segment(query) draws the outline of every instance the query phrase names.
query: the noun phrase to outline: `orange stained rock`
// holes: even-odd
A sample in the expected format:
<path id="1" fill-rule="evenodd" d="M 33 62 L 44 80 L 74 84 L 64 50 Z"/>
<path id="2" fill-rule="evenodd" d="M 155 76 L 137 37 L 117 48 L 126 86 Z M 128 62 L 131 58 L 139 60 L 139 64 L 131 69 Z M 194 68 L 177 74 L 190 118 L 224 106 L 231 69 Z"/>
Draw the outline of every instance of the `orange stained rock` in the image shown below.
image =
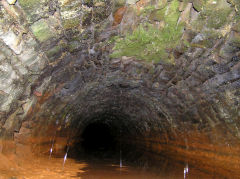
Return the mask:
<path id="1" fill-rule="evenodd" d="M 27 116 L 31 116 L 31 115 L 33 111 L 33 107 L 31 105 L 29 109 L 27 112 Z"/>
<path id="2" fill-rule="evenodd" d="M 114 17 L 113 27 L 114 26 L 115 26 L 121 23 L 123 17 L 126 11 L 126 7 L 125 6 L 120 8 L 115 12 Z"/>
<path id="3" fill-rule="evenodd" d="M 37 91 L 34 91 L 34 95 L 38 97 L 41 97 L 42 95 L 42 93 Z"/>
<path id="4" fill-rule="evenodd" d="M 8 14 L 16 19 L 17 19 L 17 15 L 15 11 L 14 11 L 12 7 L 11 9 L 11 7 L 6 0 L 4 0 L 0 1 L 0 2 Z"/>
<path id="5" fill-rule="evenodd" d="M 54 94 L 51 92 L 45 92 L 44 95 L 43 94 L 39 100 L 38 99 L 39 104 L 42 104 L 52 96 Z"/>
<path id="6" fill-rule="evenodd" d="M 141 11 L 144 7 L 145 6 L 149 3 L 149 0 L 141 0 L 137 2 L 136 5 L 138 11 Z"/>
<path id="7" fill-rule="evenodd" d="M 37 103 L 33 104 L 29 109 L 27 113 L 27 116 L 30 116 L 35 113 L 39 111 L 41 107 L 41 105 L 45 102 L 52 96 L 56 93 L 60 91 L 63 88 L 64 84 L 60 84 L 57 88 L 46 92 L 44 94 L 38 91 L 34 91 L 34 93 L 33 93 L 37 98 Z"/>

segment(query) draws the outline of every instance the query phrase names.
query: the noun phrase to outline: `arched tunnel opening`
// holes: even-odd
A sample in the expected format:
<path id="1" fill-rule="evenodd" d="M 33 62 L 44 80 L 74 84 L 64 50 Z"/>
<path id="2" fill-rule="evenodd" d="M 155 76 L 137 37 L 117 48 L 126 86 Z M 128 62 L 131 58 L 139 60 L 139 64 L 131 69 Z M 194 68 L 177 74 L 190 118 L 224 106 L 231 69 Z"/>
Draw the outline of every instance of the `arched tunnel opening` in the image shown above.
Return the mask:
<path id="1" fill-rule="evenodd" d="M 135 146 L 136 142 L 129 142 L 137 136 L 140 136 L 139 130 L 136 124 L 128 115 L 124 115 L 120 112 L 117 113 L 113 112 L 103 112 L 105 113 L 95 115 L 88 120 L 85 124 L 81 125 L 74 129 L 69 128 L 73 131 L 70 138 L 71 144 L 69 147 L 69 157 L 77 159 L 85 158 L 106 159 L 111 159 L 116 161 L 114 162 L 119 162 L 119 157 L 122 160 L 127 160 L 128 156 L 136 154 L 137 147 Z"/>
<path id="2" fill-rule="evenodd" d="M 31 178 L 112 178 L 145 178 L 149 179 L 162 178 L 166 179 L 171 178 L 239 178 L 240 170 L 240 37 L 240 4 L 238 0 L 109 0 L 0 0 L 0 178 L 14 179 Z"/>
<path id="3" fill-rule="evenodd" d="M 231 162 L 228 157 L 220 154 L 210 152 L 213 150 L 229 151 L 229 143 L 222 145 L 225 134 L 223 134 L 224 126 L 218 125 L 212 131 L 209 127 L 207 132 L 201 132 L 209 125 L 207 120 L 196 128 L 195 126 L 199 122 L 193 120 L 195 114 L 192 112 L 192 118 L 182 117 L 173 120 L 168 114 L 163 106 L 163 101 L 166 99 L 159 100 L 149 91 L 144 88 L 140 89 L 140 85 L 122 80 L 114 84 L 103 86 L 96 84 L 92 85 L 91 88 L 87 87 L 71 99 L 70 102 L 63 105 L 59 103 L 59 97 L 66 95 L 68 88 L 63 88 L 57 95 L 47 99 L 47 103 L 40 109 L 37 102 L 32 112 L 34 117 L 29 120 L 24 121 L 19 132 L 14 133 L 15 146 L 16 144 L 15 152 L 19 158 L 38 156 L 44 163 L 46 159 L 53 166 L 60 162 L 63 165 L 77 167 L 80 162 L 82 164 L 80 171 L 84 174 L 77 174 L 78 177 L 88 177 L 88 175 L 97 175 L 106 177 L 104 173 L 92 174 L 97 170 L 105 171 L 114 170 L 119 170 L 124 173 L 129 169 L 129 175 L 133 177 L 136 176 L 156 177 L 162 178 L 164 174 L 170 177 L 181 177 L 184 170 L 184 176 L 199 176 L 203 178 L 215 176 L 220 177 L 221 175 L 228 176 L 232 175 L 227 169 L 215 170 L 216 166 L 225 166 L 225 162 Z M 40 97 L 39 102 L 42 103 L 45 97 Z M 221 149 L 215 147 L 213 144 L 221 146 Z M 216 158 L 221 158 L 225 158 L 219 162 Z M 231 139 L 232 133 L 227 133 Z M 191 173 L 187 172 L 191 167 Z M 3 152 L 8 153 L 5 148 Z M 202 160 L 203 156 L 207 159 Z M 127 167 L 133 167 L 133 170 Z M 137 174 L 133 172 L 138 170 Z M 69 100 L 69 96 L 65 99 Z M 207 163 L 204 162 L 208 159 Z"/>

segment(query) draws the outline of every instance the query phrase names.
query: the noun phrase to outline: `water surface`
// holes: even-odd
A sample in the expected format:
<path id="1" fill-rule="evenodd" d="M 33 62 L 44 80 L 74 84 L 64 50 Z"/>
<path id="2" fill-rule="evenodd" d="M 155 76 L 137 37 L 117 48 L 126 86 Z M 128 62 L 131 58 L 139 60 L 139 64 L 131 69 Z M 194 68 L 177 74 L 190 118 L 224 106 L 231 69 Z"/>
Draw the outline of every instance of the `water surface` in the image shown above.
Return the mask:
<path id="1" fill-rule="evenodd" d="M 125 159 L 123 160 L 119 158 L 108 158 L 83 157 L 76 159 L 70 158 L 66 158 L 64 163 L 64 156 L 54 156 L 49 157 L 49 156 L 34 157 L 24 160 L 20 160 L 15 163 L 7 168 L 1 167 L 0 170 L 0 179 L 36 179 L 40 178 L 47 179 L 72 178 L 91 179 L 160 179 L 197 178 L 201 179 L 214 178 L 227 178 L 220 175 L 215 172 L 210 172 L 204 171 L 196 167 L 189 165 L 187 161 L 185 162 L 174 161 L 167 158 L 163 156 L 158 158 L 158 160 L 153 159 L 152 156 L 148 158 L 148 155 L 139 156 L 138 158 L 133 158 L 128 161 Z M 2 159 L 1 162 L 5 162 Z"/>

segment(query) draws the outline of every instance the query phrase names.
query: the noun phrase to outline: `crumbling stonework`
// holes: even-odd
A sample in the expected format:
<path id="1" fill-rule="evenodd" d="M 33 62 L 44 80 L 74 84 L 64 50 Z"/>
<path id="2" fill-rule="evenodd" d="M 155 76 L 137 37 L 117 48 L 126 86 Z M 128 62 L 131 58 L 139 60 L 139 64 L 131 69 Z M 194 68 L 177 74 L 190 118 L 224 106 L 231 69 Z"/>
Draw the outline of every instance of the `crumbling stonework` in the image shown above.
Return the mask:
<path id="1" fill-rule="evenodd" d="M 140 146 L 154 152 L 161 150 L 167 150 L 173 153 L 177 151 L 182 155 L 186 155 L 197 158 L 193 151 L 199 151 L 199 158 L 208 154 L 203 152 L 206 148 L 210 152 L 217 150 L 221 147 L 224 153 L 232 153 L 228 149 L 229 145 L 233 148 L 232 152 L 237 154 L 240 134 L 239 128 L 240 80 L 240 50 L 239 6 L 237 2 L 221 0 L 217 1 L 154 1 L 147 0 L 119 2 L 97 0 L 93 1 L 65 0 L 26 0 L 10 1 L 2 0 L 0 6 L 0 102 L 0 132 L 2 139 L 11 139 L 15 145 L 29 143 L 43 146 L 44 140 L 39 143 L 31 139 L 37 137 L 52 136 L 51 129 L 59 128 L 59 134 L 73 129 L 72 141 L 74 145 L 75 139 L 87 125 L 104 116 L 115 119 L 107 122 L 116 128 L 120 125 L 124 127 L 126 141 L 132 139 Z M 136 32 L 144 22 L 159 32 L 155 39 L 167 39 L 162 32 L 168 28 L 174 29 L 173 33 L 181 34 L 177 40 L 172 38 L 170 46 L 158 40 L 154 41 L 155 45 L 148 40 L 149 30 L 143 26 L 144 44 L 142 59 L 136 54 L 129 52 L 135 52 L 137 46 L 126 46 L 133 44 L 138 37 L 131 36 L 132 32 Z M 156 60 L 149 60 L 149 53 L 157 51 L 162 50 L 164 55 L 158 58 L 155 54 L 151 54 Z M 62 140 L 62 149 L 66 143 Z M 124 40 L 133 39 L 132 43 Z M 178 24 L 182 27 L 176 31 Z M 224 160 L 230 162 L 232 158 Z M 115 52 L 120 52 L 116 57 Z M 176 148 L 170 147 L 174 144 Z"/>

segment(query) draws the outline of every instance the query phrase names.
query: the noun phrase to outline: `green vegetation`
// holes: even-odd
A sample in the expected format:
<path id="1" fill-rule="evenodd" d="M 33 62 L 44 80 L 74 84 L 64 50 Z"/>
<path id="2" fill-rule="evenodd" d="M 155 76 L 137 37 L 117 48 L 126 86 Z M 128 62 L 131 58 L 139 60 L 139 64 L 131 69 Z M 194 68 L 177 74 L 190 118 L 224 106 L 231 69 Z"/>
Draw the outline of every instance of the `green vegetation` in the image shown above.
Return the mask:
<path id="1" fill-rule="evenodd" d="M 46 52 L 47 57 L 50 58 L 54 57 L 55 55 L 59 54 L 62 48 L 60 46 L 56 46 L 52 48 Z"/>
<path id="2" fill-rule="evenodd" d="M 34 6 L 36 6 L 41 2 L 34 0 L 19 0 L 19 3 L 21 7 L 25 9 L 30 8 Z"/>
<path id="3" fill-rule="evenodd" d="M 204 10 L 203 9 L 206 5 L 206 0 L 193 0 L 193 5 L 196 10 L 200 12 L 200 11 Z"/>
<path id="4" fill-rule="evenodd" d="M 178 11 L 179 5 L 179 0 L 173 0 L 169 5 L 162 9 L 156 12 L 162 16 L 165 23 L 165 26 L 161 29 L 156 28 L 155 26 L 149 23 L 145 24 L 140 24 L 137 29 L 136 29 L 130 34 L 126 34 L 126 36 L 122 38 L 123 37 L 115 37 L 115 44 L 114 51 L 111 57 L 116 58 L 123 56 L 131 56 L 148 61 L 152 61 L 157 62 L 161 61 L 167 63 L 174 63 L 173 57 L 170 53 L 179 43 L 182 35 L 183 29 L 183 25 L 177 24 L 179 17 L 180 12 Z"/>
<path id="5" fill-rule="evenodd" d="M 114 48 L 115 52 L 110 56 L 114 58 L 115 58 L 123 56 L 133 56 L 140 59 L 144 59 L 144 60 L 157 62 L 162 61 L 168 63 L 174 63 L 171 61 L 173 60 L 168 58 L 168 54 L 166 50 L 168 50 L 174 48 L 178 43 L 182 34 L 182 26 L 168 26 L 161 30 L 161 31 L 153 26 L 153 25 L 148 24 L 146 29 L 141 25 L 131 34 L 127 34 L 125 38 L 121 38 L 117 37 L 116 39 L 116 43 Z"/>
<path id="6" fill-rule="evenodd" d="M 228 0 L 228 2 L 235 6 L 235 9 L 238 13 L 239 15 L 240 9 L 240 1 L 238 0 Z"/>
<path id="7" fill-rule="evenodd" d="M 149 5 L 145 7 L 140 13 L 140 15 L 146 16 L 155 10 L 155 7 L 153 5 Z"/>
<path id="8" fill-rule="evenodd" d="M 236 18 L 235 22 L 236 20 L 235 26 L 234 24 L 233 28 L 236 32 L 240 32 L 240 15 L 236 15 L 235 20 Z"/>
<path id="9" fill-rule="evenodd" d="M 225 9 L 214 10 L 210 10 L 206 11 L 207 19 L 208 19 L 207 22 L 207 27 L 212 28 L 218 29 L 225 25 L 226 24 L 230 13 L 232 9 L 231 8 L 227 8 Z"/>
<path id="10" fill-rule="evenodd" d="M 64 29 L 69 29 L 76 28 L 78 25 L 79 27 L 80 21 L 78 18 L 73 18 L 71 19 L 67 19 L 63 21 L 63 25 Z"/>
<path id="11" fill-rule="evenodd" d="M 34 23 L 31 27 L 33 33 L 37 39 L 41 42 L 43 42 L 53 37 L 54 37 L 54 35 L 50 29 L 46 21 L 42 19 L 43 20 L 40 20 Z"/>
<path id="12" fill-rule="evenodd" d="M 209 1 L 201 11 L 197 20 L 192 24 L 195 29 L 196 30 L 200 32 L 205 27 L 215 29 L 220 29 L 225 26 L 230 19 L 229 18 L 230 13 L 233 11 L 233 10 L 227 2 L 223 0 L 219 0 L 218 2 L 217 0 L 217 4 L 211 4 Z"/>

